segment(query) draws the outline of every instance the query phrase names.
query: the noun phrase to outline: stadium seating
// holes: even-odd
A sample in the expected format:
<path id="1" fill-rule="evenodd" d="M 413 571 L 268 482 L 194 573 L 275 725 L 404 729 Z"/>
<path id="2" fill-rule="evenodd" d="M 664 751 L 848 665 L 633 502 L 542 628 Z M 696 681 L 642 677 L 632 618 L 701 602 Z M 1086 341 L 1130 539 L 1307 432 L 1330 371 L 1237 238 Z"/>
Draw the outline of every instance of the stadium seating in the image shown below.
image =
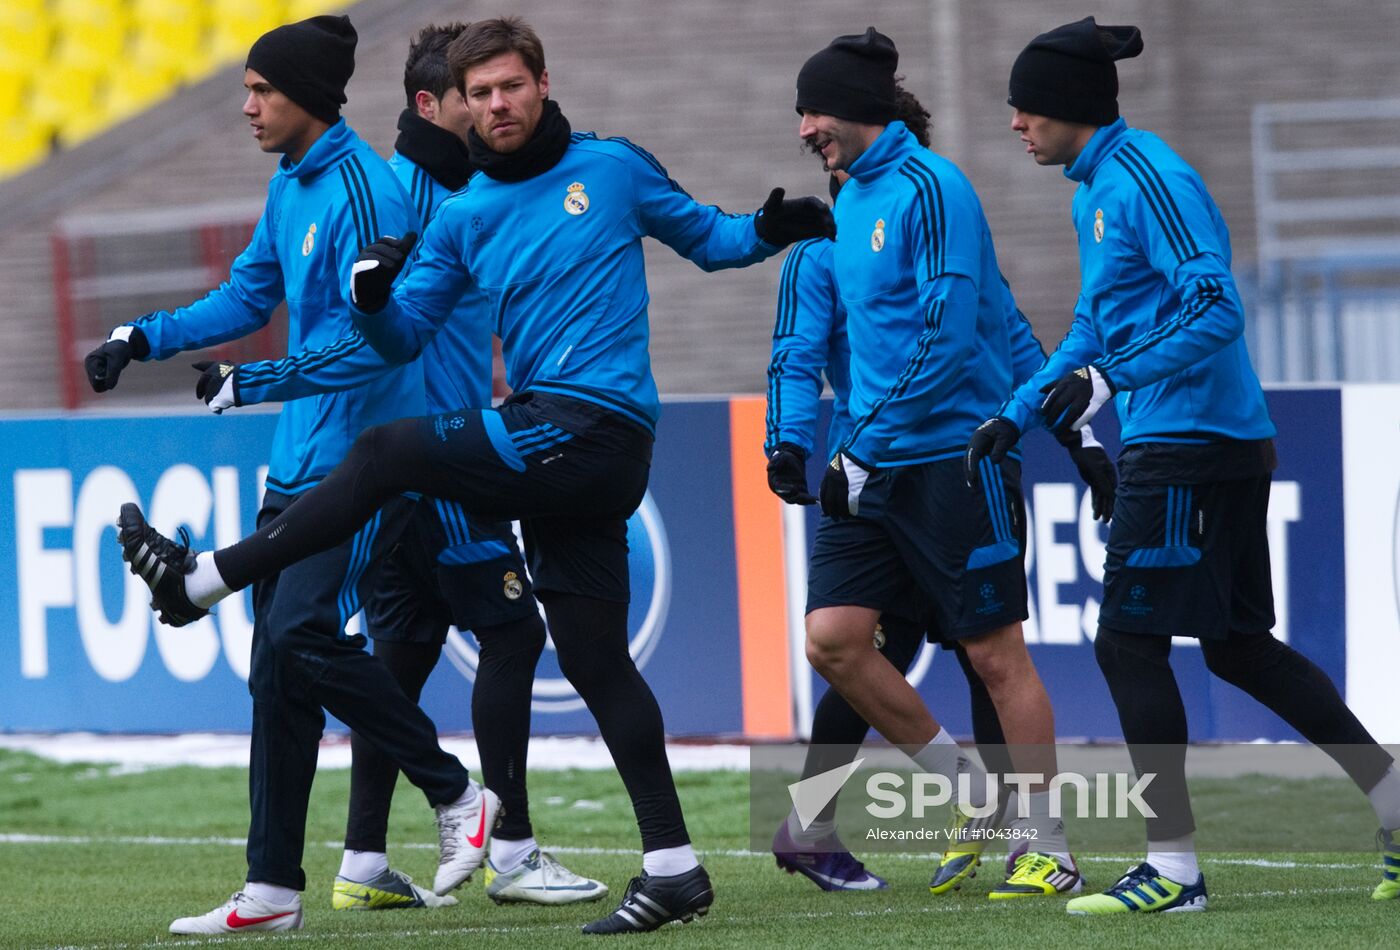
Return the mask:
<path id="1" fill-rule="evenodd" d="M 239 62 L 256 36 L 280 24 L 345 7 L 325 0 L 3 0 L 0 4 L 0 179 L 17 174 L 44 160 L 54 147 L 70 148 L 151 107 L 228 63 Z"/>

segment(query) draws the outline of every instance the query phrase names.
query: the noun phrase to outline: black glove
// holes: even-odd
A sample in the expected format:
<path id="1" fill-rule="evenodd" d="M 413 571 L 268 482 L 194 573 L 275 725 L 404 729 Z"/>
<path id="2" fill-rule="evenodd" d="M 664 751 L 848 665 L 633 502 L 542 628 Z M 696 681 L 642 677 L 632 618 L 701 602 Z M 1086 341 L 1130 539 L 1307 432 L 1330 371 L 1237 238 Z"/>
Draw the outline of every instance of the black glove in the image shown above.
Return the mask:
<path id="1" fill-rule="evenodd" d="M 779 187 L 773 189 L 760 211 L 754 218 L 755 229 L 760 239 L 770 244 L 782 247 L 805 239 L 823 237 L 834 239 L 836 235 L 836 228 L 833 216 L 827 205 L 818 198 L 811 196 L 795 199 L 784 199 L 785 190 Z"/>
<path id="2" fill-rule="evenodd" d="M 984 457 L 998 465 L 1021 438 L 1021 433 L 1018 427 L 1008 419 L 998 416 L 983 422 L 974 432 L 969 442 L 964 459 L 965 481 L 969 488 L 976 488 L 980 481 L 980 464 Z"/>
<path id="3" fill-rule="evenodd" d="M 806 473 L 807 452 L 790 442 L 780 442 L 770 457 L 767 467 L 768 486 L 773 493 L 788 504 L 809 505 L 816 503 L 817 498 L 808 492 Z"/>
<path id="4" fill-rule="evenodd" d="M 1111 380 L 1097 367 L 1090 365 L 1078 369 L 1043 387 L 1041 391 L 1048 394 L 1040 407 L 1048 428 L 1057 435 L 1069 431 L 1076 431 L 1089 422 L 1097 412 L 1117 391 Z"/>
<path id="5" fill-rule="evenodd" d="M 870 475 L 876 470 L 842 451 L 837 453 L 826 468 L 819 490 L 822 511 L 832 518 L 846 518 L 856 516 L 859 512 L 859 497 Z"/>
<path id="6" fill-rule="evenodd" d="M 84 366 L 89 382 L 94 392 L 101 393 L 115 388 L 122 371 L 133 358 L 141 359 L 149 355 L 150 347 L 141 328 L 125 325 L 113 330 L 107 341 L 85 356 Z"/>
<path id="7" fill-rule="evenodd" d="M 1090 426 L 1085 425 L 1078 431 L 1055 437 L 1067 449 L 1082 479 L 1090 489 L 1093 518 L 1107 523 L 1112 517 L 1117 484 L 1116 468 L 1103 447 L 1094 437 Z"/>
<path id="8" fill-rule="evenodd" d="M 402 238 L 384 237 L 362 249 L 352 267 L 351 288 L 352 303 L 363 313 L 377 313 L 387 304 L 394 280 L 402 270 L 417 239 L 417 232 L 408 232 Z"/>
<path id="9" fill-rule="evenodd" d="M 192 364 L 193 368 L 201 373 L 196 383 L 196 396 L 205 402 L 215 414 L 221 414 L 225 409 L 242 406 L 237 377 L 238 365 L 227 361 L 200 361 Z"/>

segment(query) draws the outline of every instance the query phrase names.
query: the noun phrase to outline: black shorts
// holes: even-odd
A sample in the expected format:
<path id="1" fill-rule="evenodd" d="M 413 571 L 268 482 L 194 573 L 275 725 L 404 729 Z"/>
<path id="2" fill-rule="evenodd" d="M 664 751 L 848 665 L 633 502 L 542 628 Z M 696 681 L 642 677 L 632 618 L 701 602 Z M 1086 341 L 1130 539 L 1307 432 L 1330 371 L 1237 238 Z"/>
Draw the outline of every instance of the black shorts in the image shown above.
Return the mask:
<path id="1" fill-rule="evenodd" d="M 846 519 L 822 518 L 810 560 L 807 611 L 833 606 L 859 606 L 908 612 L 908 588 L 915 583 L 927 600 L 930 639 L 953 641 L 991 631 L 1028 618 L 1025 567 L 1025 514 L 1019 463 L 1009 459 L 998 469 L 990 466 L 977 490 L 966 487 L 961 456 L 919 465 L 879 470 L 871 475 L 860 497 L 860 516 Z"/>
<path id="2" fill-rule="evenodd" d="M 1191 484 L 1120 482 L 1109 532 L 1105 577 L 1105 596 L 1099 625 L 1122 632 L 1221 639 L 1233 631 L 1252 634 L 1271 631 L 1275 621 L 1267 533 L 1267 513 L 1272 475 L 1266 474 L 1233 480 Z"/>
<path id="3" fill-rule="evenodd" d="M 428 476 L 416 479 L 428 494 L 459 502 L 468 515 L 483 522 L 520 520 L 530 574 L 537 594 L 569 593 L 618 602 L 629 601 L 627 520 L 643 499 L 649 474 L 653 437 L 647 430 L 618 413 L 583 400 L 528 391 L 514 395 L 498 409 L 460 410 L 418 420 Z"/>
<path id="4" fill-rule="evenodd" d="M 508 523 L 474 521 L 454 503 L 422 497 L 412 520 L 380 567 L 379 578 L 365 606 L 366 634 L 377 640 L 417 643 L 443 643 L 450 625 L 464 631 L 508 623 L 526 617 L 538 609 L 514 533 Z"/>

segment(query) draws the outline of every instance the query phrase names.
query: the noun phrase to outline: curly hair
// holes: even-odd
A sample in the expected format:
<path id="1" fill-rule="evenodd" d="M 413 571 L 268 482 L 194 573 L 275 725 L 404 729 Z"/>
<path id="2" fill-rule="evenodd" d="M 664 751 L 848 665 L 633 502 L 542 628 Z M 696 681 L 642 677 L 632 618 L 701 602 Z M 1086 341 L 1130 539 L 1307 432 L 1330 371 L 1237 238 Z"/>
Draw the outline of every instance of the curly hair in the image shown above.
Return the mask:
<path id="1" fill-rule="evenodd" d="M 896 97 L 897 119 L 903 122 L 923 147 L 930 147 L 931 115 L 914 94 L 910 92 L 901 85 L 902 77 L 896 77 Z"/>

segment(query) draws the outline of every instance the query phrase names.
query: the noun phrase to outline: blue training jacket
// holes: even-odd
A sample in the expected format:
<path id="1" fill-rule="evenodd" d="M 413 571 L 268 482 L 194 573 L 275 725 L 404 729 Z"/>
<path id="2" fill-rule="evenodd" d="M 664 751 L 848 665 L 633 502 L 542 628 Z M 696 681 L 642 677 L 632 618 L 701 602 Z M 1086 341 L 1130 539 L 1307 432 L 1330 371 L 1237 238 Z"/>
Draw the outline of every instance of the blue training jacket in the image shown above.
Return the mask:
<path id="1" fill-rule="evenodd" d="M 653 430 L 660 411 L 648 350 L 647 294 L 641 237 L 652 235 L 707 271 L 742 266 L 766 259 L 780 249 L 757 238 L 752 215 L 731 215 L 693 200 L 649 153 L 622 138 L 602 139 L 591 133 L 574 133 L 562 158 L 553 168 L 521 182 L 501 182 L 478 171 L 465 189 L 443 201 L 419 243 L 416 258 L 384 310 L 373 315 L 355 311 L 356 325 L 377 350 L 396 363 L 413 359 L 452 316 L 462 295 L 476 291 L 486 298 L 492 329 L 503 341 L 508 383 L 513 390 L 550 392 L 589 401 L 615 411 Z"/>
<path id="2" fill-rule="evenodd" d="M 810 455 L 814 449 L 814 433 L 824 371 L 831 384 L 835 401 L 826 444 L 834 450 L 851 430 L 848 411 L 850 349 L 847 334 L 847 316 L 836 285 L 832 262 L 833 242 L 822 238 L 796 243 L 785 259 L 781 274 L 768 377 L 765 454 L 771 454 L 782 441 L 797 445 Z"/>
<path id="3" fill-rule="evenodd" d="M 999 269 L 988 223 L 970 182 L 952 163 L 921 146 L 901 121 L 892 122 L 850 168 L 834 212 L 838 228 L 834 254 L 836 282 L 847 313 L 851 345 L 849 409 L 853 426 L 841 449 L 868 466 L 885 467 L 914 464 L 961 455 L 972 433 L 1002 401 L 1017 379 L 1017 368 L 1040 366 L 1044 353 L 1015 303 Z"/>
<path id="4" fill-rule="evenodd" d="M 771 454 L 781 441 L 797 445 L 810 455 L 814 447 L 813 437 L 824 371 L 833 391 L 833 411 L 826 444 L 833 455 L 853 426 L 848 410 L 850 345 L 847 330 L 847 315 L 834 279 L 832 241 L 821 239 L 796 244 L 783 263 L 768 376 L 768 396 L 766 454 Z M 1004 311 L 1009 338 L 1018 343 L 1013 354 L 1013 384 L 1022 382 L 1044 363 L 1045 354 L 1034 334 L 1026 338 L 1027 321 L 1015 305 L 1007 286 Z"/>
<path id="5" fill-rule="evenodd" d="M 454 313 L 423 351 L 421 359 L 429 413 L 436 414 L 463 408 L 485 408 L 491 403 L 493 350 L 487 300 L 482 293 L 467 293 L 459 300 Z M 408 193 L 420 223 L 416 230 L 421 234 L 444 200 L 452 193 L 424 169 L 398 151 L 389 158 L 389 164 Z"/>
<path id="6" fill-rule="evenodd" d="M 1071 210 L 1078 237 L 1082 282 L 1070 332 L 1042 369 L 1017 390 L 1000 412 L 1023 429 L 1045 423 L 1039 411 L 1041 387 L 1086 364 L 1097 366 L 1118 389 L 1116 402 L 1124 443 L 1164 441 L 1258 440 L 1276 435 L 1245 345 L 1243 308 L 1230 270 L 1231 256 L 1228 228 L 1199 175 L 1155 134 L 1130 128 L 1122 119 L 1097 131 L 1065 175 L 1078 183 Z"/>
<path id="7" fill-rule="evenodd" d="M 361 248 L 385 234 L 401 234 L 415 226 L 415 216 L 404 191 L 385 162 L 341 119 L 329 128 L 295 165 L 284 155 L 269 184 L 266 204 L 249 246 L 233 262 L 228 280 L 199 301 L 173 311 L 157 311 L 134 321 L 150 344 L 152 360 L 246 336 L 267 324 L 278 302 L 288 303 L 288 357 L 239 365 L 237 380 L 242 404 L 284 400 L 274 439 L 266 487 L 282 493 L 301 493 L 327 474 L 342 459 L 361 429 L 425 411 L 423 376 L 418 366 L 391 368 L 354 328 L 349 311 L 351 267 Z"/>

